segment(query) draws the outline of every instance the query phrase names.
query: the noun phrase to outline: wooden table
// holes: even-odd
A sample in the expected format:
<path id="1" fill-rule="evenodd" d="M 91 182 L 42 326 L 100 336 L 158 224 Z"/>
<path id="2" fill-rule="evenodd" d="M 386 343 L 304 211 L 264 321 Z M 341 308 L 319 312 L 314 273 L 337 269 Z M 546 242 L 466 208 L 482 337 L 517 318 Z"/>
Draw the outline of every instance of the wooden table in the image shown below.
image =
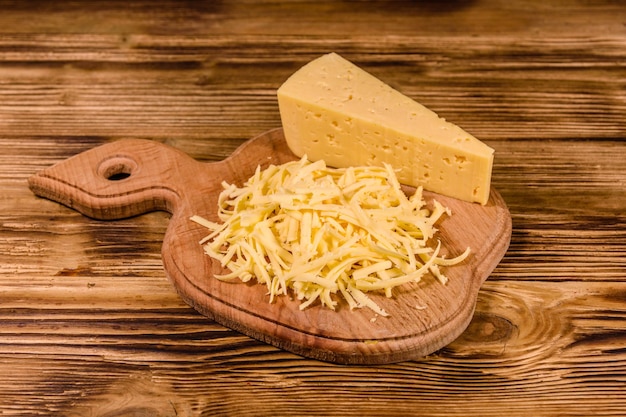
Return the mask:
<path id="1" fill-rule="evenodd" d="M 431 1 L 316 2 L 264 1 L 202 2 L 0 2 L 0 415 L 125 416 L 261 416 L 291 415 L 552 416 L 625 415 L 626 409 L 626 7 L 622 1 Z M 477 136 L 497 150 L 492 182 L 506 200 L 514 220 L 510 250 L 482 288 L 473 321 L 459 339 L 422 360 L 379 366 L 341 366 L 302 358 L 254 340 L 204 318 L 182 302 L 166 278 L 159 254 L 169 215 L 158 212 L 116 222 L 94 221 L 58 204 L 35 197 L 28 189 L 27 178 L 41 169 L 87 149 L 125 137 L 146 138 L 169 144 L 204 162 L 222 160 L 245 140 L 280 125 L 275 90 L 289 75 L 310 59 L 334 50 Z"/>

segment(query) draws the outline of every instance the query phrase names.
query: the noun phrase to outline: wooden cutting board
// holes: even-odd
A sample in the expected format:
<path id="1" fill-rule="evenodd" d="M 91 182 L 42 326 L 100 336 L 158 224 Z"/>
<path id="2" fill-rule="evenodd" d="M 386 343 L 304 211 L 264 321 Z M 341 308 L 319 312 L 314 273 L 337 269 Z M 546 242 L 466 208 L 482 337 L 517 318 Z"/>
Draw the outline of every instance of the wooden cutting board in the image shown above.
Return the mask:
<path id="1" fill-rule="evenodd" d="M 479 288 L 508 250 L 511 233 L 511 218 L 505 203 L 497 191 L 492 189 L 488 204 L 483 206 L 425 192 L 427 202 L 435 198 L 453 211 L 440 221 L 438 237 L 450 256 L 462 253 L 469 245 L 473 253 L 463 263 L 443 269 L 450 281 L 445 286 L 429 275 L 417 283 L 396 288 L 392 299 L 377 294 L 371 297 L 391 316 L 379 317 L 367 308 L 351 310 L 341 302 L 335 312 L 316 304 L 301 312 L 298 301 L 282 296 L 270 305 L 265 286 L 238 281 L 222 282 L 212 276 L 225 271 L 204 252 L 199 242 L 209 232 L 189 219 L 194 214 L 216 221 L 217 198 L 223 181 L 240 185 L 251 176 L 258 165 L 280 164 L 296 159 L 287 147 L 281 128 L 263 134 L 245 143 L 228 158 L 217 163 L 202 163 L 171 147 L 148 140 L 124 139 L 89 150 L 38 173 L 29 179 L 29 186 L 35 194 L 58 202 L 96 219 L 111 220 L 129 217 L 155 210 L 165 210 L 172 214 L 162 247 L 162 258 L 167 275 L 182 298 L 197 311 L 226 326 L 257 339 L 303 356 L 344 364 L 377 364 L 410 360 L 430 354 L 454 340 L 464 331 L 472 318 Z"/>

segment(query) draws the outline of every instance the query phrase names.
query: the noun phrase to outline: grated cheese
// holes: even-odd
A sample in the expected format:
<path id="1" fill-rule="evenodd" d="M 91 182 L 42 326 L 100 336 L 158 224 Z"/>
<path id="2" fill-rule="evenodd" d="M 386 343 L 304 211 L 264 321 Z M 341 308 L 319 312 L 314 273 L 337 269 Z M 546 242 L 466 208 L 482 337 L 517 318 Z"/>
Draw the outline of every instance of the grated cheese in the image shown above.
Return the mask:
<path id="1" fill-rule="evenodd" d="M 254 279 L 267 287 L 270 303 L 278 296 L 294 293 L 302 310 L 319 300 L 323 306 L 335 309 L 338 297 L 343 298 L 351 309 L 367 307 L 382 316 L 389 316 L 366 293 L 376 291 L 391 297 L 393 288 L 411 282 L 417 282 L 429 272 L 444 285 L 448 280 L 438 267 L 452 265 L 462 261 L 469 255 L 470 249 L 451 260 L 439 255 L 441 242 L 433 249 L 426 244 L 436 233 L 435 223 L 445 214 L 450 215 L 450 211 L 435 200 L 433 211 L 426 210 L 420 187 L 409 197 L 404 193 L 391 166 L 334 168 L 327 167 L 323 160 L 309 162 L 305 155 L 301 160 L 271 166 L 264 170 L 258 167 L 252 177 L 241 188 L 225 182 L 218 200 L 218 216 L 222 223 L 211 222 L 196 214 L 190 218 L 211 232 L 200 242 L 206 254 L 217 260 L 231 272 L 215 277 L 222 280 L 238 278 L 244 282 Z"/>

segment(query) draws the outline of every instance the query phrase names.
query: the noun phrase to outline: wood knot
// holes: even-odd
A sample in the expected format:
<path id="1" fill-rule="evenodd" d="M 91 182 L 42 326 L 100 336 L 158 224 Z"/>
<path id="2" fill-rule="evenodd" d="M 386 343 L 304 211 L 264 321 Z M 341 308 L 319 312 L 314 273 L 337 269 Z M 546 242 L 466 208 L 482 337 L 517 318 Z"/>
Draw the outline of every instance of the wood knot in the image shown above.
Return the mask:
<path id="1" fill-rule="evenodd" d="M 505 342 L 510 339 L 516 327 L 514 324 L 505 318 L 491 313 L 480 312 L 476 312 L 466 331 L 459 337 L 467 343 L 500 343 Z"/>

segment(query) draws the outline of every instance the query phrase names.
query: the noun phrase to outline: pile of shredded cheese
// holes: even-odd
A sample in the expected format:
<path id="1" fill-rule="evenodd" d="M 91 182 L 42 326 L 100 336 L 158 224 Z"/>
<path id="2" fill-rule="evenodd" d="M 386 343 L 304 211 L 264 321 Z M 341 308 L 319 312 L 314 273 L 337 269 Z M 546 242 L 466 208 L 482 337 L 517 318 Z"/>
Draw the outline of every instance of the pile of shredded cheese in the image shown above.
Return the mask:
<path id="1" fill-rule="evenodd" d="M 190 219 L 212 231 L 200 243 L 208 255 L 216 259 L 231 272 L 216 277 L 223 280 L 238 278 L 245 282 L 253 278 L 267 286 L 271 303 L 277 295 L 288 295 L 291 290 L 301 302 L 300 308 L 304 309 L 316 301 L 334 310 L 337 304 L 337 297 L 343 297 L 351 308 L 366 307 L 383 316 L 389 315 L 365 293 L 378 290 L 391 298 L 393 288 L 409 282 L 418 282 L 428 271 L 444 283 L 448 280 L 439 269 L 439 265 L 452 265 L 462 261 L 469 255 L 469 249 L 454 259 L 439 256 L 440 242 L 434 250 L 425 244 L 436 232 L 434 225 L 441 216 L 451 212 L 436 201 L 432 211 L 426 209 L 420 187 L 409 197 L 403 192 L 392 167 L 353 167 L 338 169 L 327 167 L 323 161 L 309 162 L 305 157 L 299 160 L 258 170 L 241 188 L 224 182 L 218 204 L 218 216 L 224 223 L 216 223 L 196 215 Z"/>

